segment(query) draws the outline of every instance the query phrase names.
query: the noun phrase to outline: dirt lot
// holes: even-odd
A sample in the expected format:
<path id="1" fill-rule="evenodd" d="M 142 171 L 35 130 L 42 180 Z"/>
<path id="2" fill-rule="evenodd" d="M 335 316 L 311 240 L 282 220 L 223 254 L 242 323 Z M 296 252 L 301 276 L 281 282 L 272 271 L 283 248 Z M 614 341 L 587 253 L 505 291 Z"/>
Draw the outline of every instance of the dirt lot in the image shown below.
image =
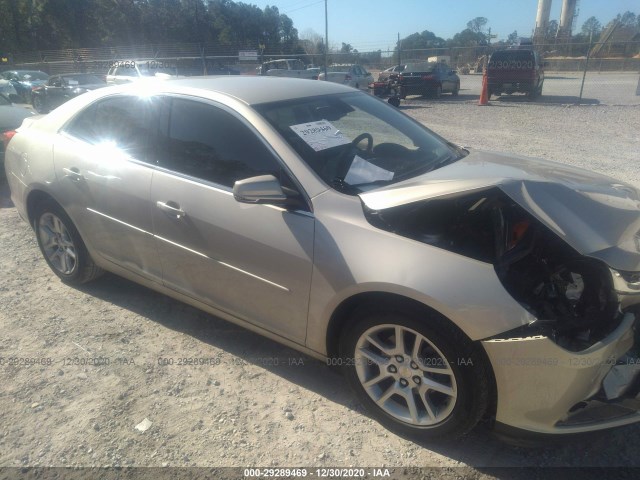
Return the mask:
<path id="1" fill-rule="evenodd" d="M 4 175 L 0 185 L 0 358 L 0 467 L 47 466 L 308 466 L 469 467 L 476 478 L 502 476 L 488 467 L 505 466 L 640 466 L 639 426 L 626 427 L 603 436 L 532 450 L 505 445 L 481 427 L 455 444 L 416 445 L 388 432 L 365 415 L 341 377 L 322 363 L 180 303 L 109 274 L 81 290 L 61 284 L 42 260 L 31 230 L 18 217 L 9 200 Z M 491 107 L 476 107 L 473 92 L 464 89 L 458 99 L 410 100 L 400 108 L 451 141 L 483 149 L 508 151 L 556 160 L 610 174 L 640 186 L 640 106 L 596 105 L 575 107 L 548 103 L 530 104 L 515 98 L 491 102 Z M 147 418 L 152 424 L 144 433 L 134 428 Z M 184 364 L 183 359 L 201 359 L 202 365 Z M 457 476 L 461 470 L 443 470 Z"/>

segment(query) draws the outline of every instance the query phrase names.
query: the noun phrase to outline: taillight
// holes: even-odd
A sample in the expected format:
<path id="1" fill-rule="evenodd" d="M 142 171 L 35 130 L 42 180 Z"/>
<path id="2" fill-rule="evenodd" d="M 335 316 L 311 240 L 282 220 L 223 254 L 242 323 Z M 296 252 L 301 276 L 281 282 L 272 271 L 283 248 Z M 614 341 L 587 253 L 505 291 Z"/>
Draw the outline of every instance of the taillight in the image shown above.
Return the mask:
<path id="1" fill-rule="evenodd" d="M 352 80 L 352 76 L 350 74 L 346 74 L 348 75 L 345 75 L 345 81 L 350 81 Z"/>
<path id="2" fill-rule="evenodd" d="M 421 79 L 422 78 L 424 80 L 430 80 L 434 79 L 434 76 L 432 75 L 422 75 Z"/>
<path id="3" fill-rule="evenodd" d="M 8 130 L 10 131 L 3 132 L 2 135 L 2 140 L 4 147 L 5 152 L 8 146 L 9 142 L 17 132 L 14 130 Z"/>

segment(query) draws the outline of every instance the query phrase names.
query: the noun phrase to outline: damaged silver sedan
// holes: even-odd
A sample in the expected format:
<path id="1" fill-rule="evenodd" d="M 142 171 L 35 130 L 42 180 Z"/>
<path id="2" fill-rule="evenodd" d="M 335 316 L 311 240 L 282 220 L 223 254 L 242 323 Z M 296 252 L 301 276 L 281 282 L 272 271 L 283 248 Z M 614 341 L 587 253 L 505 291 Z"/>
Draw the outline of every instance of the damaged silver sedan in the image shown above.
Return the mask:
<path id="1" fill-rule="evenodd" d="M 582 433 L 640 422 L 640 363 L 635 326 L 640 309 L 640 194 L 636 188 L 604 176 L 546 161 L 469 150 L 453 145 L 376 98 L 337 84 L 270 78 L 220 78 L 176 80 L 107 88 L 74 99 L 40 120 L 27 120 L 8 143 L 6 167 L 12 198 L 21 216 L 33 226 L 43 256 L 55 274 L 68 284 L 79 284 L 111 271 L 300 350 L 342 369 L 358 397 L 376 419 L 396 433 L 420 439 L 455 438 L 484 420 L 507 435 Z"/>

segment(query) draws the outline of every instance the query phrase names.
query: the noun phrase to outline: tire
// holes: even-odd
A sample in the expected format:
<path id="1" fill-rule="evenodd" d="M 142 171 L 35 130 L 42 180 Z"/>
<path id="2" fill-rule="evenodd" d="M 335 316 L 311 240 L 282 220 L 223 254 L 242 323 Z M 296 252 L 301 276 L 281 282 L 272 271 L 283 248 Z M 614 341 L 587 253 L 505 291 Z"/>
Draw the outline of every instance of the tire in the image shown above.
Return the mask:
<path id="1" fill-rule="evenodd" d="M 454 90 L 452 92 L 452 96 L 457 97 L 459 94 L 460 86 L 459 82 L 454 88 Z"/>
<path id="2" fill-rule="evenodd" d="M 32 105 L 35 110 L 41 114 L 45 114 L 49 111 L 45 108 L 43 99 L 39 95 L 35 95 L 34 97 L 33 95 L 33 103 Z"/>
<path id="3" fill-rule="evenodd" d="M 372 416 L 388 429 L 413 440 L 451 440 L 466 433 L 475 426 L 486 411 L 489 401 L 490 376 L 485 357 L 473 343 L 447 320 L 435 314 L 425 316 L 424 312 L 391 308 L 358 310 L 341 335 L 339 350 L 342 369 L 350 385 Z M 403 340 L 401 349 L 396 343 L 396 331 L 400 331 Z"/>
<path id="4" fill-rule="evenodd" d="M 89 254 L 81 237 L 72 221 L 60 206 L 51 200 L 47 200 L 37 205 L 34 217 L 34 228 L 39 246 L 45 260 L 54 273 L 64 282 L 71 285 L 78 285 L 86 283 L 102 275 L 103 270 L 96 266 Z"/>
<path id="5" fill-rule="evenodd" d="M 442 94 L 442 87 L 441 85 L 437 85 L 433 91 L 432 97 L 437 99 L 441 98 Z"/>
<path id="6" fill-rule="evenodd" d="M 538 85 L 540 86 L 536 86 L 533 90 L 529 92 L 528 96 L 530 100 L 535 100 L 541 95 L 542 91 L 542 84 Z"/>

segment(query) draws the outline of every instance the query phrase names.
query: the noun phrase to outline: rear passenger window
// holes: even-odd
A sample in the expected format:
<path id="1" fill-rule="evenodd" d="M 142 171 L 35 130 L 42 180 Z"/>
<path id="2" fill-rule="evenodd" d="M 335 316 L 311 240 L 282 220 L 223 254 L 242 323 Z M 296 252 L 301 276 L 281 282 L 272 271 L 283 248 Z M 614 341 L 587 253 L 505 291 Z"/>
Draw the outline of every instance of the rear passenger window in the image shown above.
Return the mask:
<path id="1" fill-rule="evenodd" d="M 191 100 L 173 99 L 170 113 L 167 138 L 162 139 L 158 153 L 158 165 L 171 170 L 228 187 L 232 187 L 235 181 L 259 175 L 271 174 L 278 177 L 280 173 L 281 167 L 270 152 L 261 142 L 255 133 L 234 116 L 215 106 Z"/>
<path id="2" fill-rule="evenodd" d="M 148 160 L 149 152 L 150 137 L 156 134 L 156 129 L 152 124 L 157 115 L 151 113 L 155 108 L 150 100 L 140 99 L 136 97 L 123 96 L 110 98 L 91 105 L 74 118 L 70 124 L 64 129 L 66 133 L 92 144 L 97 145 L 105 144 L 110 148 L 115 148 L 132 157 L 144 161 Z"/>

